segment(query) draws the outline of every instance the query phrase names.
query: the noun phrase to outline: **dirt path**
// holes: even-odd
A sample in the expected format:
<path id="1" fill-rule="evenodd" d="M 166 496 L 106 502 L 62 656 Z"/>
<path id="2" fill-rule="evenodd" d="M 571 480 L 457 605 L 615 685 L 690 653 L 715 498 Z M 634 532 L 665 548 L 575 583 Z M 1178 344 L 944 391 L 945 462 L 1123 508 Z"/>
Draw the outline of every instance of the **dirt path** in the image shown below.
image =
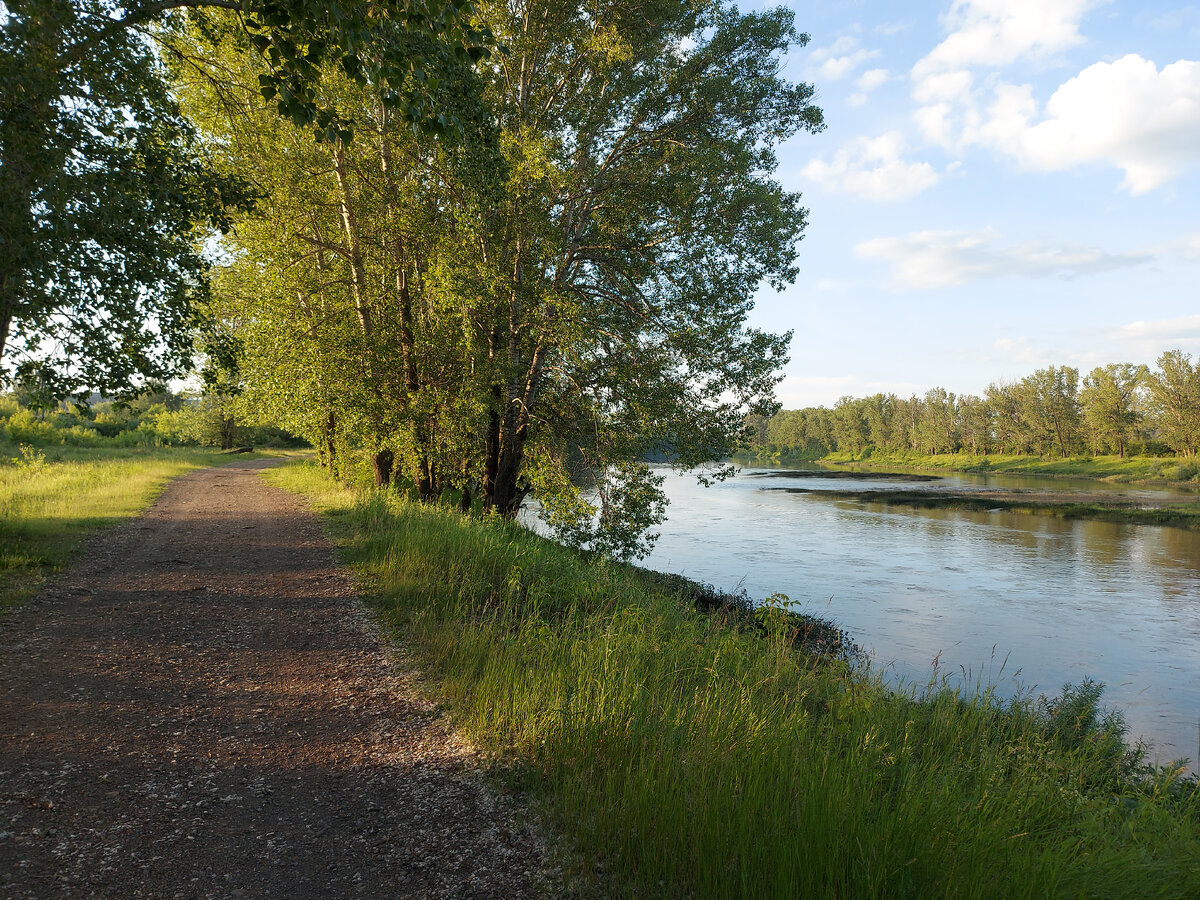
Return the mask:
<path id="1" fill-rule="evenodd" d="M 145 516 L 102 536 L 48 593 L 0 622 L 0 897 L 532 897 L 545 863 L 541 844 L 509 807 L 480 784 L 476 759 L 413 688 L 411 676 L 384 649 L 313 516 L 285 492 L 266 486 L 256 474 L 267 462 L 246 462 L 194 473 L 175 481 Z"/>

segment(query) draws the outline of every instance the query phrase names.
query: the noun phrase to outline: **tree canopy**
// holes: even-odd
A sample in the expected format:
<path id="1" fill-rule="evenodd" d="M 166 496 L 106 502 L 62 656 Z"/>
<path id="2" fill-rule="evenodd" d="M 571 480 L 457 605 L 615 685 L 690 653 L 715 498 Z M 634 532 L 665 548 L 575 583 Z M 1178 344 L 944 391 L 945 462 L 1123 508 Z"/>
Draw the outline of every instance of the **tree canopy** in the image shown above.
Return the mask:
<path id="1" fill-rule="evenodd" d="M 1129 363 L 1099 365 L 1081 380 L 1079 371 L 1069 366 L 1043 368 L 1017 381 L 991 383 L 983 397 L 957 395 L 935 387 L 922 397 L 879 394 L 864 398 L 842 397 L 832 410 L 823 407 L 782 411 L 771 417 L 750 417 L 755 448 L 815 458 L 834 452 L 860 455 L 868 452 L 933 454 L 958 452 L 1059 455 L 1113 453 L 1123 457 L 1131 446 L 1150 454 L 1173 453 L 1192 457 L 1200 448 L 1200 370 L 1182 350 L 1162 353 L 1155 369 Z"/>
<path id="2" fill-rule="evenodd" d="M 209 10 L 226 10 L 224 22 L 262 63 L 255 89 L 273 101 L 277 113 L 316 129 L 321 138 L 349 138 L 353 119 L 321 100 L 320 81 L 331 67 L 360 84 L 372 83 L 382 101 L 410 125 L 436 132 L 453 132 L 461 125 L 438 101 L 440 72 L 461 70 L 489 53 L 490 35 L 471 23 L 471 6 L 463 0 L 396 2 L 233 0 L 8 0 L 0 6 L 0 307 L 0 364 L 27 378 L 35 373 L 62 395 L 81 389 L 123 390 L 145 379 L 169 377 L 185 367 L 197 328 L 202 325 L 207 266 L 199 245 L 206 231 L 227 228 L 231 211 L 252 202 L 255 192 L 244 179 L 217 165 L 178 110 L 163 64 L 184 11 L 202 28 Z"/>
<path id="3" fill-rule="evenodd" d="M 789 339 L 747 327 L 753 294 L 764 280 L 779 287 L 792 279 L 807 211 L 771 178 L 779 141 L 824 125 L 809 85 L 789 83 L 780 73 L 784 53 L 807 42 L 783 8 L 746 16 L 721 3 L 613 0 L 576 6 L 532 1 L 480 5 L 482 21 L 505 49 L 481 69 L 478 94 L 458 90 L 464 117 L 481 106 L 471 147 L 408 128 L 375 91 L 332 69 L 323 76 L 316 104 L 348 111 L 359 124 L 354 141 L 323 140 L 272 117 L 255 98 L 262 69 L 246 56 L 229 56 L 188 77 L 188 108 L 226 154 L 228 167 L 250 175 L 267 195 L 255 216 L 240 218 L 219 293 L 245 344 L 246 398 L 287 419 L 320 445 L 330 465 L 358 447 L 372 455 L 381 482 L 394 464 L 429 498 L 451 487 L 503 516 L 513 516 L 532 489 L 561 535 L 575 543 L 623 556 L 645 549 L 639 538 L 661 513 L 661 493 L 642 459 L 663 453 L 688 468 L 726 455 L 740 437 L 746 412 L 768 412 Z M 197 56 L 220 56 L 211 36 L 196 30 Z M 595 487 L 596 502 L 584 501 L 578 486 L 584 477 Z"/>

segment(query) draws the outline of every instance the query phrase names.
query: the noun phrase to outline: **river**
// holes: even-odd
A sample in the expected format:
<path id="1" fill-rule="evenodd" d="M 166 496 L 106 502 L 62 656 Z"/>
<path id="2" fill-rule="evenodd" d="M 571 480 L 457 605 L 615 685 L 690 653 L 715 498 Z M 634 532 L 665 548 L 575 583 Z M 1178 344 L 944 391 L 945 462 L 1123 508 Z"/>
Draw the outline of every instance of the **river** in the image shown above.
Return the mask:
<path id="1" fill-rule="evenodd" d="M 776 469 L 744 468 L 737 477 L 708 488 L 665 467 L 660 469 L 671 504 L 654 551 L 642 564 L 732 589 L 745 588 L 755 599 L 782 592 L 801 610 L 833 620 L 845 628 L 893 683 L 924 685 L 934 676 L 968 684 L 982 681 L 1010 697 L 1019 691 L 1053 694 L 1088 677 L 1105 684 L 1105 703 L 1124 714 L 1132 737 L 1151 742 L 1150 758 L 1164 762 L 1184 757 L 1197 760 L 1200 731 L 1200 533 L 1183 529 L 1056 518 L 1048 515 L 918 508 L 825 497 L 793 490 L 903 489 L 912 485 L 884 478 L 826 478 Z M 988 476 L 948 476 L 934 483 L 947 489 L 989 487 L 1049 488 L 1055 491 L 1121 489 L 1091 482 Z M 1135 490 L 1125 492 L 1152 498 L 1161 492 Z"/>

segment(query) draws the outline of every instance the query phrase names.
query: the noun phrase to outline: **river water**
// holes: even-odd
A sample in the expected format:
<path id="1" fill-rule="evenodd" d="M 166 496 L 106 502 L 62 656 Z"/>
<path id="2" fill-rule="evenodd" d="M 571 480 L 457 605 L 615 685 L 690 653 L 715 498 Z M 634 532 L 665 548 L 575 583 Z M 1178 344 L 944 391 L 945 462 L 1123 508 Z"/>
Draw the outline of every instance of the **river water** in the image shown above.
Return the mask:
<path id="1" fill-rule="evenodd" d="M 1197 759 L 1200 728 L 1200 532 L 1013 513 L 926 509 L 826 497 L 791 490 L 910 490 L 913 484 L 884 478 L 848 479 L 745 467 L 737 477 L 708 488 L 665 467 L 660 469 L 671 504 L 653 553 L 642 564 L 732 589 L 745 588 L 756 600 L 779 591 L 799 609 L 840 623 L 892 681 L 925 686 L 932 676 L 993 685 L 1008 697 L 1019 691 L 1052 694 L 1087 677 L 1106 684 L 1105 703 L 1125 714 L 1132 736 L 1152 742 L 1151 759 Z M 1097 491 L 1107 487 L 1090 482 L 987 476 L 947 476 L 921 488 L 1021 487 Z M 1126 492 L 1150 497 L 1160 492 L 1135 490 Z"/>

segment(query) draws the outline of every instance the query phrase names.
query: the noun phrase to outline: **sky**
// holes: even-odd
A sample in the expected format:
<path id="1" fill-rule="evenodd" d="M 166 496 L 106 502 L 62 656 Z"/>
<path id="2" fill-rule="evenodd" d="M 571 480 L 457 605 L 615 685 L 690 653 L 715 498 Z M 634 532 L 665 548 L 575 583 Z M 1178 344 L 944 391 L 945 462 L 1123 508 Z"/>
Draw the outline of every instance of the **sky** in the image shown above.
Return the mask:
<path id="1" fill-rule="evenodd" d="M 1096 366 L 1116 362 L 1152 363 L 1169 348 L 1200 355 L 1200 5 L 1092 0 L 944 0 L 933 3 L 787 1 L 811 42 L 787 55 L 786 75 L 813 84 L 828 127 L 820 135 L 798 134 L 779 149 L 778 180 L 802 195 L 810 220 L 799 250 L 800 276 L 784 293 L 762 288 L 750 324 L 775 331 L 794 330 L 791 358 L 776 394 L 786 408 L 835 404 L 839 397 L 891 392 L 906 396 L 940 386 L 957 393 L 982 394 L 992 382 L 1015 380 L 1048 365 L 1074 365 L 1084 375 Z"/>

